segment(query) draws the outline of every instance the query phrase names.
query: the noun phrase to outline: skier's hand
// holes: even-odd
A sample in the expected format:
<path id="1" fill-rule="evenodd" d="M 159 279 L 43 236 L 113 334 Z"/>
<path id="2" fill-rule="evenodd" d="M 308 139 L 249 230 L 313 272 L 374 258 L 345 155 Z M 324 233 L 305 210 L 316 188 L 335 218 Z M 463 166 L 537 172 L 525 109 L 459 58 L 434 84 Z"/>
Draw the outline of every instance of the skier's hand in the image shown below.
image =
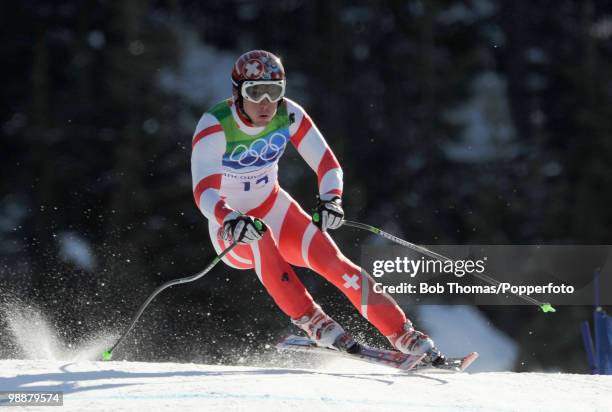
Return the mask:
<path id="1" fill-rule="evenodd" d="M 226 241 L 234 241 L 238 243 L 246 244 L 254 242 L 262 238 L 263 234 L 266 230 L 265 224 L 260 220 L 247 215 L 241 214 L 240 212 L 234 211 L 227 215 L 223 222 L 223 228 L 221 232 L 221 238 Z"/>
<path id="2" fill-rule="evenodd" d="M 313 223 L 323 232 L 325 232 L 329 229 L 338 229 L 343 223 L 344 214 L 340 197 L 335 196 L 330 199 L 324 200 L 318 197 L 317 200 L 317 205 L 313 213 L 312 218 Z"/>

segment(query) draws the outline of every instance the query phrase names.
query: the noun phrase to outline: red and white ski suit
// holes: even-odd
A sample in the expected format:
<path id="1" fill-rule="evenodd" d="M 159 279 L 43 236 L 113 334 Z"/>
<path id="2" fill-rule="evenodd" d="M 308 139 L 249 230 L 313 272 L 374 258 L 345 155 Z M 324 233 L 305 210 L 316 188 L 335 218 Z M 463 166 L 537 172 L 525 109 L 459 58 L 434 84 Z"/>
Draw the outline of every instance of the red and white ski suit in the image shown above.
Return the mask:
<path id="1" fill-rule="evenodd" d="M 313 299 L 290 265 L 310 268 L 332 283 L 345 294 L 354 306 L 383 334 L 391 339 L 404 333 L 405 314 L 390 296 L 376 293 L 372 290 L 374 282 L 372 277 L 342 254 L 328 233 L 323 233 L 311 222 L 311 218 L 289 194 L 279 186 L 277 178 L 278 160 L 288 142 L 279 139 L 265 147 L 277 151 L 276 157 L 263 153 L 263 145 L 253 144 L 248 148 L 256 158 L 272 160 L 257 167 L 245 164 L 243 170 L 227 167 L 222 160 L 226 155 L 226 133 L 216 117 L 206 112 L 199 121 L 192 142 L 192 172 L 194 197 L 201 212 L 208 218 L 210 238 L 218 254 L 230 245 L 218 237 L 219 230 L 225 216 L 233 210 L 262 219 L 269 229 L 259 241 L 246 245 L 240 244 L 223 258 L 224 263 L 238 269 L 254 269 L 261 282 L 281 310 L 293 319 L 300 318 L 313 308 Z M 341 196 L 343 185 L 341 167 L 327 143 L 306 112 L 294 102 L 286 98 L 282 102 L 291 121 L 288 131 L 290 141 L 306 162 L 317 174 L 320 195 L 333 194 Z M 232 120 L 240 131 L 253 136 L 259 133 L 265 128 L 252 126 L 237 110 L 235 104 L 230 101 Z"/>

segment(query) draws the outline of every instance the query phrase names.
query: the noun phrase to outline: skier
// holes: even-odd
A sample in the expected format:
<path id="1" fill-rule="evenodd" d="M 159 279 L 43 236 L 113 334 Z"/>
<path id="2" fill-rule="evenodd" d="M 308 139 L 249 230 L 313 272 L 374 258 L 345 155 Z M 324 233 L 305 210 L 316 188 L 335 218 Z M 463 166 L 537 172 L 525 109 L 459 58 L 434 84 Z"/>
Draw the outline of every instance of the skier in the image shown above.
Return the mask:
<path id="1" fill-rule="evenodd" d="M 268 51 L 254 50 L 241 55 L 234 64 L 232 72 L 233 97 L 215 105 L 200 118 L 192 142 L 192 164 L 193 192 L 197 206 L 209 221 L 209 235 L 218 254 L 235 241 L 239 244 L 222 259 L 229 266 L 239 269 L 253 269 L 279 308 L 318 345 L 352 351 L 359 345 L 315 302 L 296 275 L 291 265 L 309 268 L 321 275 L 343 292 L 362 315 L 384 335 L 397 350 L 412 355 L 426 354 L 424 362 L 438 363 L 444 359 L 428 336 L 416 330 L 395 301 L 388 295 L 377 294 L 372 290 L 374 282 L 371 276 L 344 256 L 326 231 L 342 226 L 344 214 L 342 209 L 343 173 L 338 161 L 320 132 L 304 109 L 285 96 L 286 77 L 282 63 L 278 57 Z M 277 177 L 278 161 L 290 142 L 317 175 L 319 192 L 314 217 L 309 216 L 291 196 L 279 186 Z M 255 217 L 264 222 L 268 230 L 259 229 Z"/>

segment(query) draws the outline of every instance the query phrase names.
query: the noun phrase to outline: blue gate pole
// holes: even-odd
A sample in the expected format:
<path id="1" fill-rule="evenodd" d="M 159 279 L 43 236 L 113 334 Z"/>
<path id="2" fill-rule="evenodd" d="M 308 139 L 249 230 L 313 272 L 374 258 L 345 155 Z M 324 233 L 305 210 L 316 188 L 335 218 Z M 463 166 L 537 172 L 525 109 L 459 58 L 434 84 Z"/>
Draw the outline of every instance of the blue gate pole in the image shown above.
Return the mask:
<path id="1" fill-rule="evenodd" d="M 610 340 L 608 334 L 608 317 L 601 307 L 598 307 L 594 314 L 595 343 L 596 347 L 598 368 L 600 374 L 612 374 L 612 368 L 609 366 L 612 361 L 610 358 Z"/>
<path id="2" fill-rule="evenodd" d="M 598 368 L 594 353 L 593 342 L 590 331 L 589 322 L 585 320 L 581 324 L 581 331 L 583 339 L 585 350 L 587 354 L 587 358 L 588 364 L 592 374 L 598 374 Z"/>

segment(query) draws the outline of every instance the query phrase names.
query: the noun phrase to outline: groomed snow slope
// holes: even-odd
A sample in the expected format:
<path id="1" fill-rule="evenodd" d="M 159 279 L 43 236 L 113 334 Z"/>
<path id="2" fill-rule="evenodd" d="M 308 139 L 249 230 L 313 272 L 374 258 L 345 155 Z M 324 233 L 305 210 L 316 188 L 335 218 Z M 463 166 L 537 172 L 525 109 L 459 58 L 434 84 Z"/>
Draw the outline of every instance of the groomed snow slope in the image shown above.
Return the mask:
<path id="1" fill-rule="evenodd" d="M 167 363 L 103 362 L 80 361 L 72 362 L 40 360 L 0 360 L 0 390 L 64 391 L 64 411 L 83 410 L 106 411 L 160 411 L 164 410 L 223 411 L 431 411 L 463 410 L 468 411 L 612 411 L 612 376 L 598 376 L 543 373 L 520 373 L 501 372 L 452 374 L 440 372 L 404 374 L 382 367 L 376 367 L 349 360 L 342 360 L 317 369 L 267 368 L 232 366 Z"/>

